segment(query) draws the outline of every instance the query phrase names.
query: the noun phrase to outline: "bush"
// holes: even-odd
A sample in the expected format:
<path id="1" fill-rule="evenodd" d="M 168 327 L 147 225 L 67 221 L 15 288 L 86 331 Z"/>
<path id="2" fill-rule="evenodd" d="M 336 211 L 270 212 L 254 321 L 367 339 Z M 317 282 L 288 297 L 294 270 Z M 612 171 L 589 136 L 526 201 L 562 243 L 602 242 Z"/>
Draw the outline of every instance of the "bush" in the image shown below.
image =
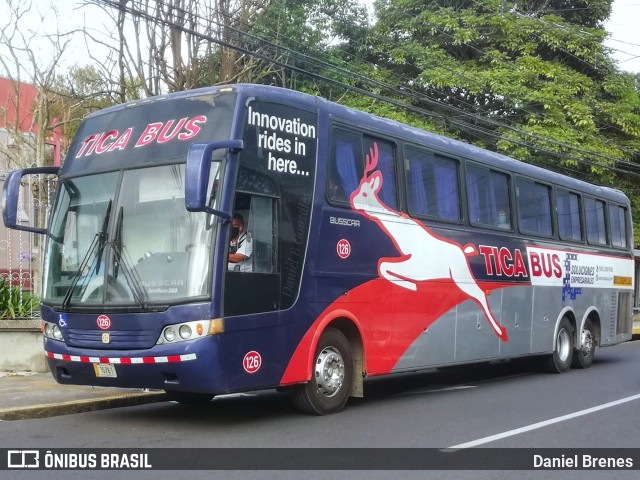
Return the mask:
<path id="1" fill-rule="evenodd" d="M 5 277 L 0 280 L 0 318 L 12 319 L 21 318 L 29 318 L 33 316 L 33 312 L 37 312 L 39 307 L 39 298 L 29 292 L 24 291 L 21 293 L 19 288 L 10 284 Z"/>

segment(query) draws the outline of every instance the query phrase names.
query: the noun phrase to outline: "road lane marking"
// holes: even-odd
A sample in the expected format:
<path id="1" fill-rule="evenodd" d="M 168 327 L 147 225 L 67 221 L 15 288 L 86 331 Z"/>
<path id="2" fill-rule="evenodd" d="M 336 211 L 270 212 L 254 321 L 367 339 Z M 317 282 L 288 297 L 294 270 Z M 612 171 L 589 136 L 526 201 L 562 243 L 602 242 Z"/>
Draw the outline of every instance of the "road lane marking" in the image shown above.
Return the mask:
<path id="1" fill-rule="evenodd" d="M 505 438 L 541 428 L 557 423 L 572 419 L 606 409 L 619 405 L 640 399 L 640 393 L 632 396 L 627 397 L 590 408 L 544 421 L 536 423 L 526 426 L 464 443 L 449 447 L 445 450 L 455 450 L 475 447 L 481 445 Z"/>

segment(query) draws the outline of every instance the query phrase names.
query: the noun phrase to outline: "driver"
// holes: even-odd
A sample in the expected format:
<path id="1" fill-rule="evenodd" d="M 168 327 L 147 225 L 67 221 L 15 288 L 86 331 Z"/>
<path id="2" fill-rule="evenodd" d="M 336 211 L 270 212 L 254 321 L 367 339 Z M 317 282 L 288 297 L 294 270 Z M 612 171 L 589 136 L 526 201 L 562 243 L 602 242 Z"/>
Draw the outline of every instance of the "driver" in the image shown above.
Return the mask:
<path id="1" fill-rule="evenodd" d="M 232 229 L 228 260 L 229 260 L 228 269 L 233 271 L 244 272 L 250 272 L 252 268 L 251 256 L 252 252 L 252 242 L 245 230 L 245 224 L 242 215 L 235 213 L 232 220 Z"/>

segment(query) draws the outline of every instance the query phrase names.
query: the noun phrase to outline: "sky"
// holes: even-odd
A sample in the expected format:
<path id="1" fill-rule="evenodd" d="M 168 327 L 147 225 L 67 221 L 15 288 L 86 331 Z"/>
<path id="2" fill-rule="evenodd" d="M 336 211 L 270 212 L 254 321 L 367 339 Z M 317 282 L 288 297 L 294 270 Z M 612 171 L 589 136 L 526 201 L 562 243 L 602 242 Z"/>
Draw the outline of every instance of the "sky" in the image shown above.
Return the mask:
<path id="1" fill-rule="evenodd" d="M 617 61 L 620 68 L 629 72 L 640 73 L 640 37 L 639 33 L 640 21 L 640 0 L 615 0 L 613 3 L 613 8 L 611 16 L 605 26 L 607 31 L 612 35 L 605 43 L 608 47 L 615 49 L 613 56 Z"/>
<path id="2" fill-rule="evenodd" d="M 95 32 L 105 36 L 106 30 L 104 24 L 109 22 L 103 11 L 93 6 L 79 7 L 78 0 L 32 0 L 32 7 L 29 13 L 29 31 L 36 30 L 40 33 L 55 33 L 58 27 L 62 30 L 70 30 L 87 25 Z M 640 73 L 640 38 L 638 34 L 640 18 L 640 0 L 614 0 L 612 15 L 604 27 L 611 34 L 605 45 L 612 49 L 612 54 L 621 69 L 629 72 Z M 84 41 L 79 34 L 76 39 L 67 47 L 65 56 L 62 60 L 62 66 L 70 67 L 75 64 L 83 65 L 91 63 Z M 43 45 L 33 44 L 31 48 L 39 54 L 42 62 L 47 62 L 47 43 L 43 41 Z M 4 10 L 7 2 L 16 2 L 21 0 L 0 0 L 0 11 Z M 56 5 L 58 16 L 51 14 L 51 3 Z M 6 55 L 5 51 L 0 47 L 0 55 Z M 372 0 L 360 0 L 365 4 Z M 4 22 L 0 21 L 0 27 L 4 26 Z M 44 12 L 44 17 L 37 14 Z M 3 72 L 0 65 L 0 75 Z"/>

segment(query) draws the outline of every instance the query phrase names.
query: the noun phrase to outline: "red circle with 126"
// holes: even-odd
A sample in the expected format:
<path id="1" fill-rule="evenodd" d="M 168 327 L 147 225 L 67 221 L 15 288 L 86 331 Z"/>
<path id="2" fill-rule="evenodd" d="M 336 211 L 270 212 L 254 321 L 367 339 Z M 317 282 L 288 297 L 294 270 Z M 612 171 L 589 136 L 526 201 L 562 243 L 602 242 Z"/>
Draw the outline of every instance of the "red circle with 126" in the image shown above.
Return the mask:
<path id="1" fill-rule="evenodd" d="M 344 239 L 342 239 L 338 241 L 337 246 L 337 253 L 340 258 L 345 259 L 349 257 L 351 252 L 351 246 L 348 240 Z"/>
<path id="2" fill-rule="evenodd" d="M 251 351 L 244 355 L 243 363 L 243 367 L 246 372 L 251 374 L 256 372 L 260 369 L 262 361 L 261 356 L 257 351 Z"/>

